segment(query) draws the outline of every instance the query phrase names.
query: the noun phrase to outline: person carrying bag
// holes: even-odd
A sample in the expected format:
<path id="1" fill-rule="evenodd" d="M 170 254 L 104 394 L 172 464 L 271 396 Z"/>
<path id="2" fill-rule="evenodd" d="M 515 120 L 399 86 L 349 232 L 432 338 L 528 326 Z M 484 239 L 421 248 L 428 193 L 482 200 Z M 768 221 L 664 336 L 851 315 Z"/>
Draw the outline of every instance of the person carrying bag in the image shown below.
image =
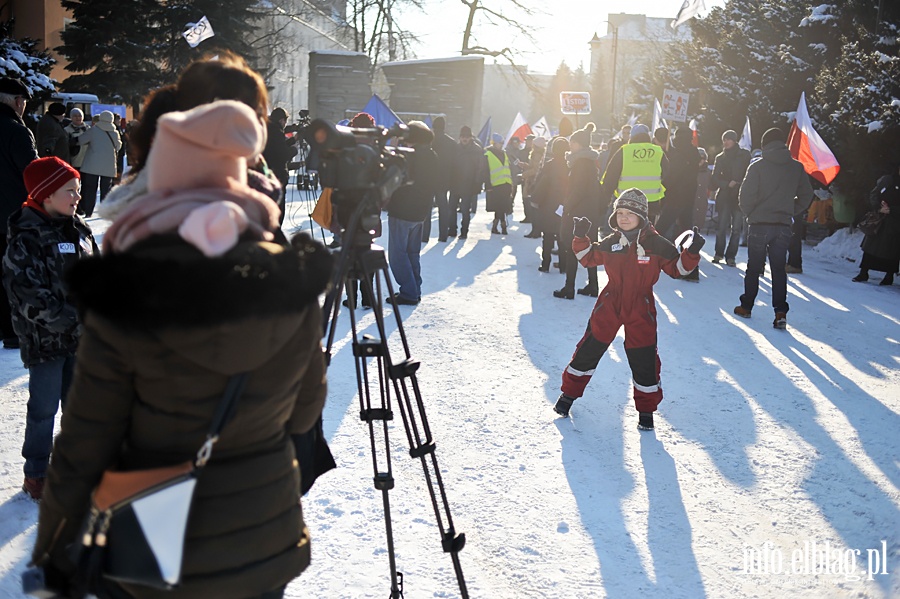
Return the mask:
<path id="1" fill-rule="evenodd" d="M 319 420 L 326 393 L 324 358 L 321 347 L 322 312 L 318 299 L 330 281 L 332 258 L 326 248 L 301 232 L 288 243 L 277 242 L 279 208 L 273 200 L 247 186 L 247 163 L 262 151 L 264 136 L 260 118 L 245 104 L 224 100 L 161 116 L 147 162 L 147 193 L 130 201 L 104 235 L 102 256 L 81 261 L 69 274 L 69 288 L 84 316 L 76 370 L 48 474 L 32 558 L 51 586 L 59 583 L 77 591 L 81 579 L 90 590 L 95 581 L 103 598 L 155 599 L 160 598 L 277 599 L 310 562 L 310 539 L 301 508 L 301 473 L 292 437 L 309 432 Z M 169 467 L 173 482 L 138 493 L 107 494 L 104 483 L 137 472 Z M 228 410 L 222 391 L 241 373 L 247 373 L 244 391 Z M 155 557 L 123 557 L 145 543 Z M 185 518 L 182 556 L 177 552 L 181 519 Z M 159 495 L 155 506 L 140 505 L 151 494 Z M 153 564 L 157 567 L 134 571 L 138 564 Z M 167 541 L 169 550 L 156 549 Z"/>

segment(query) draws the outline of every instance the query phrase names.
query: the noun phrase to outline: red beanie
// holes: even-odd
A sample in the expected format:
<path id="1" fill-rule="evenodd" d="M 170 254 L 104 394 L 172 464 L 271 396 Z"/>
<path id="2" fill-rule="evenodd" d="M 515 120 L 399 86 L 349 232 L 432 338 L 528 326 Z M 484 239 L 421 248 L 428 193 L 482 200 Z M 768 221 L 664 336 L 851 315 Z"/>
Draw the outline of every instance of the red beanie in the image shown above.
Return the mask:
<path id="1" fill-rule="evenodd" d="M 72 179 L 80 179 L 80 173 L 63 160 L 52 156 L 34 160 L 24 170 L 24 180 L 30 199 L 40 205 L 51 195 Z"/>

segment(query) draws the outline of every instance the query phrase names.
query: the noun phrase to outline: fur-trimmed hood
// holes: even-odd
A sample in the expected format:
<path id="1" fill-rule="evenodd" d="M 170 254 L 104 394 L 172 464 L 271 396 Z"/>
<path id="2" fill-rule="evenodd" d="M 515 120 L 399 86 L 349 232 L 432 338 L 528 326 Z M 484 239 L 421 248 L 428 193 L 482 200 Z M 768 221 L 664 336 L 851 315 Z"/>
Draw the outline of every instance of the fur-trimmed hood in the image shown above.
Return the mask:
<path id="1" fill-rule="evenodd" d="M 94 311 L 113 321 L 142 328 L 211 326 L 243 317 L 299 312 L 325 290 L 331 273 L 332 258 L 327 249 L 304 233 L 294 237 L 289 248 L 269 242 L 243 242 L 220 258 L 208 259 L 197 249 L 173 234 L 154 237 L 136 246 L 133 251 L 84 260 L 77 264 L 69 275 L 70 290 L 82 311 Z"/>
<path id="2" fill-rule="evenodd" d="M 325 247 L 303 233 L 294 237 L 290 247 L 267 242 L 244 241 L 220 258 L 207 258 L 198 250 L 175 235 L 163 235 L 150 238 L 127 252 L 83 260 L 70 270 L 68 280 L 74 301 L 85 318 L 97 315 L 124 329 L 152 331 L 173 351 L 190 355 L 192 360 L 212 368 L 225 371 L 252 368 L 255 362 L 264 360 L 295 332 L 291 323 L 299 322 L 305 310 L 311 307 L 318 310 L 318 297 L 326 288 L 331 277 L 332 257 Z M 223 355 L 224 348 L 243 348 L 239 354 Z"/>

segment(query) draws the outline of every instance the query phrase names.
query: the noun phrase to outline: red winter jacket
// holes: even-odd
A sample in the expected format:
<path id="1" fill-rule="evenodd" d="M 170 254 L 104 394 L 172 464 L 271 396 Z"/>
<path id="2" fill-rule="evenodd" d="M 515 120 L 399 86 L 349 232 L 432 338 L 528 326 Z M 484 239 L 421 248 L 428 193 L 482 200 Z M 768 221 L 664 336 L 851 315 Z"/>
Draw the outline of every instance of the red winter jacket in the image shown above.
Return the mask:
<path id="1" fill-rule="evenodd" d="M 632 333 L 639 333 L 640 339 L 633 339 L 634 343 L 626 342 L 626 346 L 637 347 L 655 344 L 656 307 L 652 289 L 662 270 L 674 279 L 686 275 L 699 265 L 700 256 L 684 250 L 680 255 L 672 243 L 657 233 L 651 224 L 640 231 L 637 242 L 622 245 L 623 236 L 617 231 L 593 244 L 587 237 L 576 237 L 572 243 L 573 251 L 583 266 L 588 267 L 604 265 L 609 281 L 600 293 L 591 320 L 596 338 L 608 342 L 609 325 L 614 326 L 613 337 L 621 324 L 646 324 L 653 325 Z M 642 250 L 643 257 L 638 255 L 638 245 Z M 601 321 L 608 326 L 599 327 Z"/>

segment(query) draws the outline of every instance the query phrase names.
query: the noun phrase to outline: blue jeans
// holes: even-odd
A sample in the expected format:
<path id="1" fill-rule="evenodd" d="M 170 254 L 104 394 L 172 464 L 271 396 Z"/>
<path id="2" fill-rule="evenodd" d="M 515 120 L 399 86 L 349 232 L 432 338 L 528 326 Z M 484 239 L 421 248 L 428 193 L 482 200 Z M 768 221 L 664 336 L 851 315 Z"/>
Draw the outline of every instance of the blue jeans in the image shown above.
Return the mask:
<path id="1" fill-rule="evenodd" d="M 29 369 L 29 399 L 27 405 L 26 427 L 22 455 L 25 459 L 24 472 L 26 478 L 45 478 L 52 448 L 54 421 L 58 407 L 63 403 L 72 379 L 75 357 L 69 356 L 33 365 Z"/>
<path id="2" fill-rule="evenodd" d="M 736 201 L 723 200 L 717 203 L 718 219 L 718 224 L 715 247 L 715 256 L 723 256 L 727 259 L 735 259 L 739 245 L 743 223 L 743 215 Z M 728 241 L 726 249 L 726 238 Z"/>
<path id="3" fill-rule="evenodd" d="M 389 216 L 389 261 L 390 269 L 399 286 L 399 296 L 406 300 L 418 301 L 421 296 L 421 274 L 420 257 L 423 223 L 408 221 L 391 216 Z"/>
<path id="4" fill-rule="evenodd" d="M 788 249 L 792 234 L 790 225 L 762 224 L 751 224 L 749 228 L 748 243 L 748 259 L 744 282 L 744 294 L 740 296 L 741 306 L 748 310 L 752 310 L 759 288 L 759 278 L 762 274 L 768 256 L 772 285 L 772 306 L 775 312 L 788 312 L 789 308 L 787 300 L 787 279 L 785 268 Z"/>

